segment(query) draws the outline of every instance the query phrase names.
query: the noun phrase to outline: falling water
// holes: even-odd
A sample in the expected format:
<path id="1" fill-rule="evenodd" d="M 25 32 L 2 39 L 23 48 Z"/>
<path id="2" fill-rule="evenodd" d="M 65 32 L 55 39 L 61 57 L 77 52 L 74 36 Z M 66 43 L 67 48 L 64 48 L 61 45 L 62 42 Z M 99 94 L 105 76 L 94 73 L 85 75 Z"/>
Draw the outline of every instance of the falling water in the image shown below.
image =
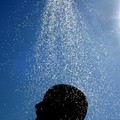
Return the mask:
<path id="1" fill-rule="evenodd" d="M 60 80 L 65 82 L 66 81 L 76 80 L 79 79 L 79 74 L 81 70 L 80 70 L 82 63 L 84 60 L 83 38 L 82 27 L 85 27 L 84 23 L 81 19 L 80 24 L 77 18 L 78 16 L 77 11 L 74 5 L 74 2 L 70 0 L 48 0 L 46 4 L 45 10 L 42 17 L 42 22 L 40 35 L 35 47 L 36 54 L 35 55 L 36 62 L 40 73 L 39 74 L 41 75 L 39 79 L 50 79 L 46 81 L 48 82 L 54 81 L 58 81 Z M 79 28 L 79 23 L 81 26 L 81 31 Z"/>
<path id="2" fill-rule="evenodd" d="M 35 45 L 34 46 L 34 52 L 35 64 L 33 68 L 32 75 L 33 76 L 29 87 L 29 93 L 31 93 L 32 99 L 29 103 L 38 102 L 43 96 L 46 90 L 51 86 L 55 84 L 64 83 L 70 84 L 75 86 L 81 89 L 86 95 L 88 97 L 89 105 L 88 117 L 86 119 L 98 119 L 98 113 L 102 113 L 102 112 L 97 104 L 104 88 L 105 82 L 104 84 L 105 78 L 105 68 L 103 67 L 104 63 L 103 58 L 106 54 L 103 44 L 92 35 L 89 32 L 88 26 L 85 20 L 84 21 L 83 13 L 77 9 L 76 3 L 72 0 L 47 0 L 44 9 L 44 11 L 41 17 L 41 21 L 39 35 Z"/>

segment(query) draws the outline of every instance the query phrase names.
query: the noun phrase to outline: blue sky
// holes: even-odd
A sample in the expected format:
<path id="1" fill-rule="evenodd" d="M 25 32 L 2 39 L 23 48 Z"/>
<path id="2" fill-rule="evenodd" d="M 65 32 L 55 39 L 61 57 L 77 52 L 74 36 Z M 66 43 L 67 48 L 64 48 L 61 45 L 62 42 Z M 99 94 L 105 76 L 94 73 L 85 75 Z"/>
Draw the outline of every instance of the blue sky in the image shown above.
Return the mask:
<path id="1" fill-rule="evenodd" d="M 34 105 L 43 97 L 43 93 L 52 85 L 56 83 L 66 83 L 70 84 L 72 81 L 61 79 L 63 80 L 53 82 L 49 81 L 47 77 L 43 76 L 46 81 L 43 80 L 41 86 L 40 85 L 37 80 L 29 80 L 34 78 L 37 73 L 32 72 L 38 72 L 37 70 L 35 71 L 33 69 L 35 62 L 34 57 L 34 51 L 33 49 L 37 40 L 38 35 L 41 24 L 41 20 L 40 17 L 44 10 L 43 9 L 45 5 L 45 0 L 35 0 L 27 1 L 29 0 L 12 1 L 6 0 L 2 1 L 2 0 L 0 2 L 0 96 L 0 114 L 1 120 L 26 120 L 35 120 L 35 114 Z M 99 82 L 99 70 L 93 70 L 94 73 L 92 77 L 96 83 L 91 86 L 89 80 L 87 83 L 87 87 L 84 87 L 84 84 L 79 85 L 83 87 L 85 91 L 87 91 L 88 98 L 91 102 L 88 91 L 95 93 L 97 96 L 97 101 L 90 109 L 86 120 L 92 119 L 92 118 L 100 120 L 102 119 L 107 120 L 118 120 L 120 116 L 120 109 L 119 111 L 120 103 L 120 67 L 120 40 L 119 36 L 120 24 L 119 10 L 120 4 L 119 0 L 108 0 L 104 1 L 99 0 L 95 2 L 94 0 L 81 0 L 79 1 L 75 0 L 78 12 L 82 13 L 82 17 L 84 18 L 84 22 L 87 24 L 87 28 L 86 32 L 93 38 L 95 46 L 104 45 L 104 51 L 101 47 L 97 52 L 101 57 L 99 63 L 101 63 L 100 68 L 103 66 L 105 67 L 105 74 L 106 78 L 104 82 L 105 83 Z M 91 49 L 88 42 L 84 42 L 84 46 L 86 50 L 87 58 L 91 58 L 90 62 L 94 62 L 91 64 L 97 69 L 98 65 L 95 58 L 91 56 Z M 98 85 L 102 86 L 103 93 L 99 95 L 100 91 L 96 89 Z M 60 69 L 64 66 L 64 62 L 59 68 Z M 80 87 L 73 82 L 72 85 Z M 87 35 L 83 38 L 87 39 Z M 52 72 L 48 75 L 51 76 Z M 107 54 L 106 56 L 105 51 Z M 95 89 L 97 92 L 96 94 Z"/>

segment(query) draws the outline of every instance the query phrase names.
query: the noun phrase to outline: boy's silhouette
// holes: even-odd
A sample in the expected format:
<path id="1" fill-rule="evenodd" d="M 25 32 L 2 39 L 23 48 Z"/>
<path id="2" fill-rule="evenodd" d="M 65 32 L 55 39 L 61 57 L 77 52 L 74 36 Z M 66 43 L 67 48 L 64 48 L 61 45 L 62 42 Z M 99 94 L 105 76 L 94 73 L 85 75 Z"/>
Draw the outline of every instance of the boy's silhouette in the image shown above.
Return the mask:
<path id="1" fill-rule="evenodd" d="M 36 120 L 84 120 L 85 117 L 87 112 L 88 104 L 86 98 L 86 96 L 78 89 L 70 85 L 59 84 L 61 85 L 56 85 L 50 88 L 46 93 L 44 97 L 43 101 L 42 101 L 35 106 L 36 108 L 36 112 L 37 116 Z"/>

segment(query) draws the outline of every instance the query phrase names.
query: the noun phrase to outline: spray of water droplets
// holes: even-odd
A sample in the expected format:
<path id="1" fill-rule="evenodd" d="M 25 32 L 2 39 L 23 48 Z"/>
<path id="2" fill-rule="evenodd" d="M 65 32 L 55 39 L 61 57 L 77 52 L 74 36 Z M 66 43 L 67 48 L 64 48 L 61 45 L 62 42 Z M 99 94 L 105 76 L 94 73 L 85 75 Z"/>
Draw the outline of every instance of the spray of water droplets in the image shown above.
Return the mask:
<path id="1" fill-rule="evenodd" d="M 102 57 L 105 57 L 106 53 L 105 49 L 103 44 L 96 40 L 94 36 L 90 35 L 87 25 L 81 12 L 77 10 L 77 6 L 74 1 L 70 0 L 47 0 L 46 5 L 44 9 L 43 15 L 41 17 L 41 25 L 38 38 L 36 43 L 34 46 L 34 55 L 35 63 L 32 67 L 32 72 L 29 73 L 29 88 L 28 93 L 32 96 L 29 96 L 30 102 L 29 100 L 30 105 L 32 103 L 38 102 L 43 96 L 46 90 L 52 85 L 61 83 L 73 85 L 81 89 L 85 93 L 88 98 L 89 104 L 89 110 L 88 114 L 90 113 L 89 117 L 87 117 L 88 120 L 91 119 L 98 118 L 98 114 L 99 114 L 105 111 L 103 109 L 102 111 L 97 103 L 100 102 L 100 98 L 102 94 L 105 89 L 105 70 Z"/>

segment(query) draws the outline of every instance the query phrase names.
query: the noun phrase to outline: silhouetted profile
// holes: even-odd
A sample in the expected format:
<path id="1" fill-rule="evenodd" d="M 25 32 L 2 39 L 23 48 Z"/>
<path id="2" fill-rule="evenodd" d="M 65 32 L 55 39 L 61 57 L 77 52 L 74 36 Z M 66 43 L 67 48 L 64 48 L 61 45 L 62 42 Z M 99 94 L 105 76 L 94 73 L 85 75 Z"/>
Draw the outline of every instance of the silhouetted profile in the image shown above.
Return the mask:
<path id="1" fill-rule="evenodd" d="M 69 85 L 59 84 L 61 85 L 56 85 L 50 88 L 46 93 L 44 97 L 43 101 L 42 101 L 35 106 L 36 108 L 36 112 L 37 116 L 36 120 L 84 120 L 85 117 L 87 112 L 88 105 L 86 97 L 80 90 L 70 85 Z"/>

